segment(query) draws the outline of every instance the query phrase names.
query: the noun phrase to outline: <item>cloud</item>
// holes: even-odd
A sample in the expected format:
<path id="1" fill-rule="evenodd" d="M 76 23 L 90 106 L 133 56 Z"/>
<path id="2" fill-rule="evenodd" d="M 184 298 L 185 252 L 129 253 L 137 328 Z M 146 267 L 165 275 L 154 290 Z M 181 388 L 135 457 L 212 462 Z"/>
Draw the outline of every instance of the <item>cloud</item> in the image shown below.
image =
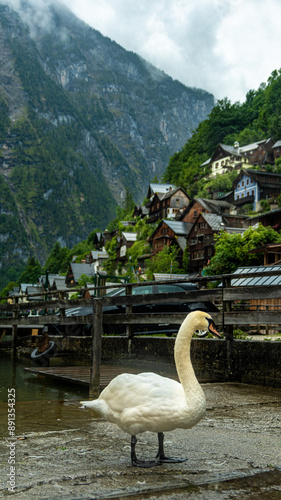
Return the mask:
<path id="1" fill-rule="evenodd" d="M 22 19 L 29 27 L 32 37 L 38 29 L 52 30 L 52 24 L 51 17 L 49 12 L 49 8 L 52 2 L 56 2 L 56 0 L 30 0 L 26 1 L 18 0 L 0 0 L 0 3 L 7 5 L 14 10 L 19 13 Z"/>
<path id="2" fill-rule="evenodd" d="M 261 83 L 267 80 L 273 70 L 280 67 L 279 49 L 281 40 L 281 31 L 279 27 L 281 16 L 281 0 L 172 0 L 139 0 L 135 3 L 131 0 L 28 0 L 35 10 L 31 17 L 31 11 L 24 13 L 31 27 L 37 22 L 42 26 L 48 18 L 47 9 L 49 2 L 64 3 L 76 15 L 91 26 L 118 43 L 126 49 L 133 51 L 174 78 L 189 86 L 202 88 L 214 94 L 217 99 L 230 98 L 232 102 L 244 100 L 248 90 L 258 88 Z M 20 10 L 21 0 L 0 0 Z"/>
<path id="3" fill-rule="evenodd" d="M 237 100 L 243 101 L 248 90 L 258 88 L 260 83 L 266 81 L 271 72 L 280 66 L 278 49 L 280 45 L 281 31 L 278 26 L 281 15 L 281 5 L 279 0 L 188 0 L 165 0 L 161 2 L 157 0 L 140 0 L 136 3 L 129 0 L 63 0 L 76 15 L 127 49 L 136 52 L 174 78 L 178 79 L 187 85 L 201 87 L 211 92 L 219 99 L 229 97 L 233 102 Z"/>

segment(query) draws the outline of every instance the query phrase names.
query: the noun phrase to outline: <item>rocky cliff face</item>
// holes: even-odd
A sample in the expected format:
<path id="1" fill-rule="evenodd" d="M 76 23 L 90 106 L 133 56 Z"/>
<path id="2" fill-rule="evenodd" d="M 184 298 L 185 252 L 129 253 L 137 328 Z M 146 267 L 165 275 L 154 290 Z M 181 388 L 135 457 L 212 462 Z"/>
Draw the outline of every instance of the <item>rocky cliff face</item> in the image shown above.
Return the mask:
<path id="1" fill-rule="evenodd" d="M 160 178 L 171 155 L 182 147 L 200 121 L 206 118 L 214 104 L 213 96 L 204 91 L 188 88 L 169 77 L 133 53 L 129 52 L 80 21 L 65 7 L 45 3 L 44 22 L 28 2 L 23 3 L 16 13 L 2 1 L 0 8 L 0 169 L 1 194 L 0 259 L 3 268 L 23 260 L 32 253 L 42 261 L 56 239 L 69 246 L 84 238 L 96 227 L 104 228 L 109 220 L 114 217 L 116 203 L 121 203 L 128 188 L 137 203 L 144 198 L 149 183 L 156 175 Z M 10 256 L 6 258 L 7 249 Z"/>

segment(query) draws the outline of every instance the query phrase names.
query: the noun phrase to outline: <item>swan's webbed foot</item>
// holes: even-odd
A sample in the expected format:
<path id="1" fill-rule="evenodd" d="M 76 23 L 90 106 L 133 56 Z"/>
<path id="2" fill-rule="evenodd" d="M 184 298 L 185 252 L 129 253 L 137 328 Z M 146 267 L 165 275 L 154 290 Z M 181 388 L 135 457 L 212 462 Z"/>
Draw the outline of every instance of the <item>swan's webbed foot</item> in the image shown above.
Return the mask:
<path id="1" fill-rule="evenodd" d="M 188 458 L 169 457 L 163 456 L 159 456 L 158 453 L 156 457 L 162 465 L 162 463 L 180 463 L 184 462 L 188 460 Z"/>
<path id="2" fill-rule="evenodd" d="M 143 468 L 147 468 L 159 465 L 161 465 L 161 462 L 158 460 L 147 461 L 145 460 L 141 460 L 136 457 L 135 448 L 137 441 L 136 436 L 132 435 L 131 438 L 131 462 L 133 466 L 141 467 Z"/>
<path id="3" fill-rule="evenodd" d="M 158 459 L 160 463 L 180 463 L 184 462 L 188 460 L 187 458 L 170 457 L 166 457 L 164 451 L 164 436 L 163 432 L 159 432 L 161 433 L 158 433 L 158 437 L 159 447 L 158 452 L 156 456 L 156 459 Z"/>
<path id="4" fill-rule="evenodd" d="M 147 468 L 156 466 L 161 465 L 161 461 L 157 460 L 145 461 L 147 460 L 140 460 L 136 458 L 136 459 L 131 461 L 132 465 L 135 466 L 143 468 Z"/>

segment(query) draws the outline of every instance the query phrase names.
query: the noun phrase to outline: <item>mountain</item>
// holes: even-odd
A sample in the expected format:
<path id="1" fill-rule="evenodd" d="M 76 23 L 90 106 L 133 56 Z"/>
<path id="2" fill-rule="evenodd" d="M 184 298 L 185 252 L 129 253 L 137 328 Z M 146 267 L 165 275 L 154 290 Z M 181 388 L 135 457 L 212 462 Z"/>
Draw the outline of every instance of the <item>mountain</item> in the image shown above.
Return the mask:
<path id="1" fill-rule="evenodd" d="M 43 263 L 55 240 L 70 247 L 87 236 L 95 228 L 104 228 L 115 215 L 116 204 L 121 204 L 128 189 L 138 203 L 145 197 L 148 184 L 156 175 L 160 178 L 172 154 L 183 146 L 199 123 L 206 118 L 214 105 L 214 96 L 202 90 L 189 88 L 171 78 L 135 54 L 127 51 L 78 19 L 64 6 L 54 3 L 39 2 L 37 7 L 27 1 L 15 2 L 19 5 L 17 13 L 4 0 L 0 0 L 0 244 L 1 285 L 9 279 L 14 279 L 29 256 L 33 255 Z"/>

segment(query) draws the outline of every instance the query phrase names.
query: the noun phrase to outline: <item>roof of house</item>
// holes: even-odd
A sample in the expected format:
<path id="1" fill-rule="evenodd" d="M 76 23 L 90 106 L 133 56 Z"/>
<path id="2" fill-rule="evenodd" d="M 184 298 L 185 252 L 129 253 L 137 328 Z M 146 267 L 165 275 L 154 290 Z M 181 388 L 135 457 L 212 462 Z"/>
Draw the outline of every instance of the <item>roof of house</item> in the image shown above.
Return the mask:
<path id="1" fill-rule="evenodd" d="M 27 289 L 27 287 L 34 286 L 31 284 L 21 283 L 20 286 L 20 290 L 22 293 L 26 293 Z"/>
<path id="2" fill-rule="evenodd" d="M 225 225 L 224 223 L 221 215 L 219 215 L 211 213 L 202 213 L 202 216 L 211 228 L 212 230 L 217 231 L 222 230 L 220 229 L 225 229 Z"/>
<path id="3" fill-rule="evenodd" d="M 265 139 L 260 141 L 259 141 L 249 144 L 248 144 L 244 146 L 239 146 L 239 151 L 241 151 L 243 153 L 247 153 L 256 149 L 261 145 L 263 144 L 266 145 L 267 143 L 271 141 L 271 139 Z"/>
<path id="4" fill-rule="evenodd" d="M 213 162 L 215 157 L 216 157 L 218 150 L 221 149 L 229 156 L 234 156 L 232 155 L 239 156 L 242 158 L 246 158 L 247 156 L 245 153 L 241 152 L 241 148 L 232 146 L 231 145 L 219 144 L 215 150 L 211 158 L 211 162 Z"/>
<path id="5" fill-rule="evenodd" d="M 184 251 L 187 245 L 187 240 L 185 236 L 177 236 L 177 243 L 181 250 Z"/>
<path id="6" fill-rule="evenodd" d="M 188 196 L 184 189 L 180 187 L 176 187 L 173 189 L 171 189 L 164 194 L 163 195 L 161 198 L 161 200 L 163 200 L 169 198 L 175 194 L 176 192 L 180 190 L 181 191 L 188 197 Z"/>
<path id="7" fill-rule="evenodd" d="M 272 147 L 273 148 L 281 147 L 281 140 L 279 140 L 276 142 L 275 143 Z"/>
<path id="8" fill-rule="evenodd" d="M 213 231 L 217 231 L 224 230 L 227 232 L 232 234 L 235 233 L 241 234 L 245 232 L 246 228 L 242 228 L 232 227 L 227 226 L 222 216 L 220 215 L 215 214 L 211 213 L 202 213 L 202 216 L 211 228 Z"/>
<path id="9" fill-rule="evenodd" d="M 148 215 L 149 213 L 149 212 L 148 208 L 144 205 L 135 205 L 134 213 L 138 212 L 138 211 L 142 213 L 144 215 Z"/>
<path id="10" fill-rule="evenodd" d="M 95 251 L 91 251 L 91 255 L 93 259 L 93 260 L 106 259 L 110 257 L 106 251 L 98 250 L 93 250 Z"/>
<path id="11" fill-rule="evenodd" d="M 188 223 L 180 221 L 168 220 L 163 220 L 162 222 L 166 224 L 177 236 L 187 236 L 189 233 L 193 225 L 192 223 Z"/>
<path id="12" fill-rule="evenodd" d="M 37 301 L 44 296 L 40 295 L 39 297 L 37 294 L 39 294 L 43 293 L 43 287 L 40 285 L 28 285 L 26 289 L 26 293 L 29 295 L 36 295 L 35 297 L 29 297 L 29 300 L 33 300 Z"/>
<path id="13" fill-rule="evenodd" d="M 62 290 L 60 291 L 67 289 L 65 281 L 65 276 L 57 276 L 54 280 L 53 284 L 55 284 L 57 290 Z"/>
<path id="14" fill-rule="evenodd" d="M 151 197 L 153 194 L 158 193 L 163 194 L 170 190 L 170 189 L 174 189 L 176 186 L 172 184 L 171 184 L 152 183 L 149 186 L 148 193 L 148 197 Z"/>
<path id="15" fill-rule="evenodd" d="M 199 166 L 205 166 L 209 164 L 210 164 L 211 160 L 211 157 L 209 158 L 204 162 Z"/>
<path id="16" fill-rule="evenodd" d="M 281 175 L 279 174 L 268 172 L 259 171 L 251 169 L 242 169 L 240 173 L 233 183 L 232 187 L 234 190 L 236 186 L 243 176 L 246 175 L 260 184 L 265 186 L 266 185 L 269 187 L 276 187 L 276 180 L 277 182 L 278 180 L 277 185 L 281 185 Z"/>
<path id="17" fill-rule="evenodd" d="M 95 275 L 95 269 L 94 264 L 82 263 L 70 263 L 71 266 L 75 282 L 79 282 L 78 281 L 82 274 L 86 274 L 85 275 L 90 277 Z"/>
<path id="18" fill-rule="evenodd" d="M 135 242 L 137 239 L 137 233 L 129 232 L 122 232 L 122 236 L 128 241 L 126 242 Z"/>
<path id="19" fill-rule="evenodd" d="M 199 202 L 202 206 L 210 212 L 220 214 L 223 208 L 224 209 L 231 209 L 233 205 L 230 203 L 224 200 L 219 200 L 200 198 L 195 198 L 194 202 L 195 201 Z"/>
<path id="20" fill-rule="evenodd" d="M 270 210 L 272 211 L 268 212 L 249 217 L 249 220 L 257 220 L 257 224 L 260 219 L 267 218 L 269 216 L 273 216 L 277 214 L 278 217 L 279 215 L 281 219 L 281 209 L 277 208 L 279 209 Z"/>
<path id="21" fill-rule="evenodd" d="M 277 285 L 281 285 L 281 265 L 275 265 L 273 266 L 263 266 L 243 267 L 239 267 L 232 275 L 238 275 L 244 272 L 247 273 L 263 272 L 274 271 L 280 271 L 280 275 L 272 276 L 263 276 L 250 278 L 250 277 L 231 279 L 231 286 L 254 286 Z"/>

